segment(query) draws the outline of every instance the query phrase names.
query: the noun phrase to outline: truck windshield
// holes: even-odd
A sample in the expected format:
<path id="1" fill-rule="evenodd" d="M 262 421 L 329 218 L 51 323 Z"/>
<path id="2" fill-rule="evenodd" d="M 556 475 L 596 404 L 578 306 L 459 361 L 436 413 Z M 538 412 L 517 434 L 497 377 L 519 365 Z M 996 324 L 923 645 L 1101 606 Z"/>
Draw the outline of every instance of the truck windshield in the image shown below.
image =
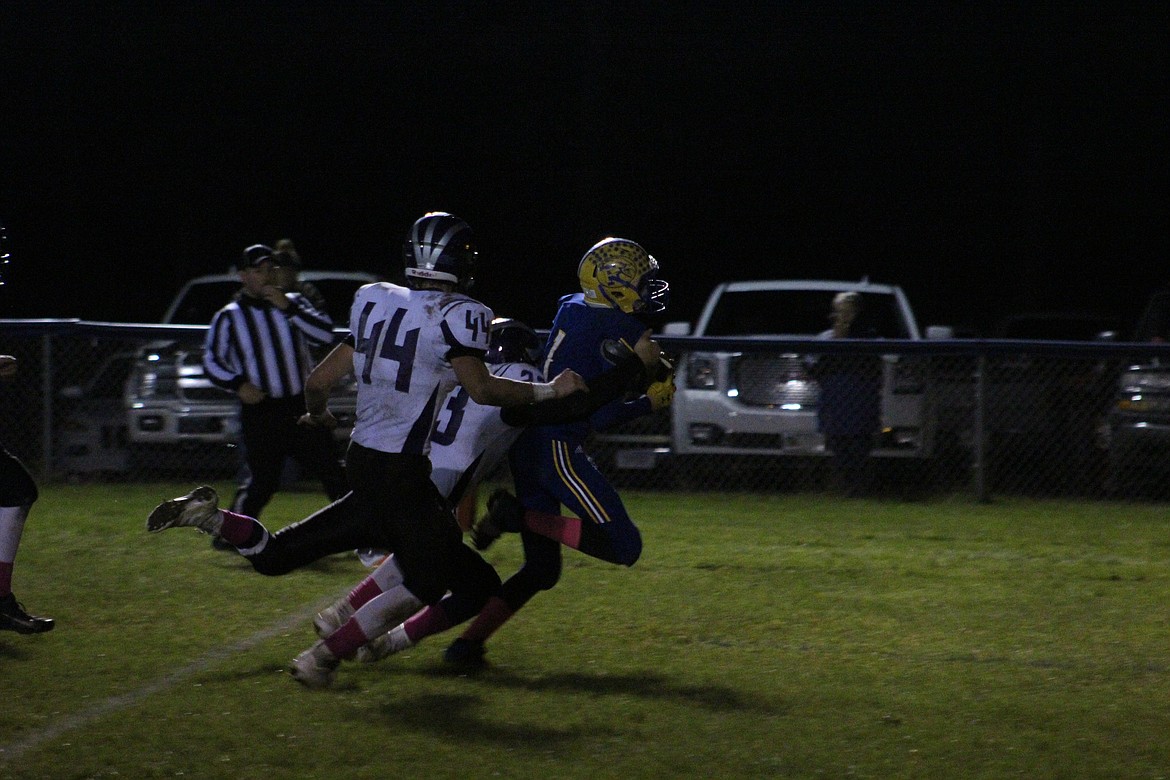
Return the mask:
<path id="1" fill-rule="evenodd" d="M 193 284 L 186 289 L 181 300 L 176 303 L 173 312 L 167 322 L 173 324 L 209 324 L 214 314 L 238 293 L 241 286 L 238 280 L 231 279 Z M 348 327 L 349 311 L 355 292 L 360 286 L 370 281 L 365 279 L 337 278 L 321 277 L 310 281 L 324 299 L 326 311 L 330 316 L 335 327 Z"/>
<path id="2" fill-rule="evenodd" d="M 836 292 L 816 290 L 756 290 L 752 291 L 725 292 L 721 295 L 704 334 L 710 336 L 773 335 L 801 336 L 815 336 L 830 327 L 829 315 L 832 300 Z M 894 296 L 889 294 L 862 293 L 864 324 L 873 330 L 877 337 L 903 339 L 910 337 Z"/>

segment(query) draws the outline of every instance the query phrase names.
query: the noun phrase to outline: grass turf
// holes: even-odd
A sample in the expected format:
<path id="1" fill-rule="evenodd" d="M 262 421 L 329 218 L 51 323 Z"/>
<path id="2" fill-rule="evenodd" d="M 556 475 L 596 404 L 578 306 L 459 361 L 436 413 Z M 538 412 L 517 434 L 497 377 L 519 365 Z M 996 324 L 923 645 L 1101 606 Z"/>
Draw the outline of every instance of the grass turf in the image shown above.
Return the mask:
<path id="1" fill-rule="evenodd" d="M 142 525 L 151 506 L 188 485 L 46 486 L 29 522 L 15 571 L 15 590 L 30 610 L 55 616 L 58 630 L 38 637 L 0 633 L 0 778 L 192 777 L 209 778 L 561 777 L 1156 778 L 1170 776 L 1170 655 L 1166 641 L 1170 546 L 1163 506 L 1027 501 L 902 503 L 799 496 L 627 493 L 627 505 L 644 533 L 645 551 L 637 566 L 624 570 L 567 550 L 561 584 L 538 597 L 489 643 L 491 668 L 473 677 L 449 674 L 439 657 L 454 631 L 375 665 L 343 664 L 334 689 L 304 691 L 286 673 L 288 660 L 314 640 L 309 617 L 366 573 L 354 557 L 336 556 L 289 576 L 266 579 L 187 528 L 147 536 Z M 274 529 L 321 505 L 315 493 L 283 493 L 264 514 Z M 506 577 L 521 561 L 516 537 L 506 536 L 486 554 Z"/>

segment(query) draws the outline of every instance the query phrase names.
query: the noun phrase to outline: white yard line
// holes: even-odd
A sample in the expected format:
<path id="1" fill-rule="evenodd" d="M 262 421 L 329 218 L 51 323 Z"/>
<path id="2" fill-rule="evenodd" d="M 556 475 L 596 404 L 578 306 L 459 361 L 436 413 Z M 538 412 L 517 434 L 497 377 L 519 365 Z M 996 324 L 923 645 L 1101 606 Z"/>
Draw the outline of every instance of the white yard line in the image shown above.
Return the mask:
<path id="1" fill-rule="evenodd" d="M 198 674 L 205 672 L 227 658 L 251 649 L 290 630 L 302 626 L 309 621 L 323 608 L 330 605 L 347 592 L 348 588 L 336 596 L 292 615 L 234 644 L 213 649 L 178 670 L 125 693 L 105 699 L 82 711 L 68 715 L 27 735 L 23 739 L 8 745 L 0 745 L 0 763 L 17 759 L 25 753 L 68 732 L 85 726 L 98 719 L 134 706 L 150 696 L 168 689 Z"/>

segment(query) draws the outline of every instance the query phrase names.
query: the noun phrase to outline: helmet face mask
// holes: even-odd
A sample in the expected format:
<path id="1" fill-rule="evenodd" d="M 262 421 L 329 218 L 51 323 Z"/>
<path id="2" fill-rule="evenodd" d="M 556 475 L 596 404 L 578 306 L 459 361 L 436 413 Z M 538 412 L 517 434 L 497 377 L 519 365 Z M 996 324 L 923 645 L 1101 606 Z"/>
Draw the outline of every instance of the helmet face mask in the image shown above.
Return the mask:
<path id="1" fill-rule="evenodd" d="M 415 222 L 404 244 L 405 273 L 409 285 L 429 281 L 451 283 L 461 290 L 468 290 L 473 284 L 477 253 L 471 228 L 462 219 L 445 212 L 429 212 Z"/>
<path id="2" fill-rule="evenodd" d="M 539 364 L 542 347 L 539 337 L 529 326 L 517 320 L 508 318 L 494 318 L 490 325 L 489 348 L 484 361 L 491 364 L 518 362 L 535 365 Z"/>
<path id="3" fill-rule="evenodd" d="M 601 241 L 588 250 L 580 262 L 578 269 L 579 280 L 587 304 L 613 307 L 630 314 L 648 314 L 664 311 L 669 297 L 669 284 L 658 278 L 658 262 L 637 243 L 626 239 L 610 237 Z"/>

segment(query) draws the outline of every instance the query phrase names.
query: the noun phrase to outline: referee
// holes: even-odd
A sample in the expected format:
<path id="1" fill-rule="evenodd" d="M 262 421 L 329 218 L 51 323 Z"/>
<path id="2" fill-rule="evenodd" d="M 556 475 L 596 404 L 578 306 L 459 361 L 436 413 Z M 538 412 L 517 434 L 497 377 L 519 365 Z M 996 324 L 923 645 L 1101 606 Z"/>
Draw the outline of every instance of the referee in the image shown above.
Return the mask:
<path id="1" fill-rule="evenodd" d="M 330 500 L 336 500 L 349 491 L 343 468 L 334 452 L 332 433 L 325 429 L 296 425 L 305 408 L 304 381 L 312 367 L 308 347 L 333 343 L 332 322 L 326 313 L 314 307 L 302 293 L 284 292 L 277 284 L 277 258 L 269 247 L 258 243 L 244 250 L 239 276 L 243 287 L 233 300 L 215 314 L 207 332 L 203 362 L 208 379 L 218 386 L 236 393 L 241 402 L 241 433 L 249 474 L 233 499 L 232 510 L 257 518 L 278 488 L 285 459 L 291 455 L 302 468 L 318 475 Z"/>

